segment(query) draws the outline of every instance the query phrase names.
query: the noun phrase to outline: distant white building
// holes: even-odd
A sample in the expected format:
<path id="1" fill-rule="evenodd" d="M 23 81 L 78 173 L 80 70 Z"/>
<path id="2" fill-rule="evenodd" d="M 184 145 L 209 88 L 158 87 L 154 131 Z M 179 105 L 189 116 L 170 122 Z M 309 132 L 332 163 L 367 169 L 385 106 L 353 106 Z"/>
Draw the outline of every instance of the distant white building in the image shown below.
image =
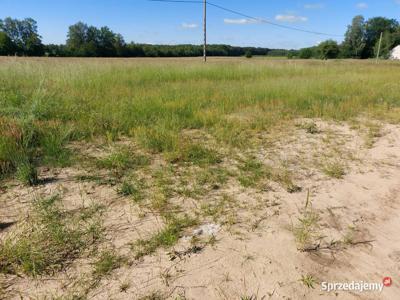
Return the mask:
<path id="1" fill-rule="evenodd" d="M 396 47 L 392 50 L 391 54 L 390 59 L 396 60 L 400 60 L 400 45 Z"/>

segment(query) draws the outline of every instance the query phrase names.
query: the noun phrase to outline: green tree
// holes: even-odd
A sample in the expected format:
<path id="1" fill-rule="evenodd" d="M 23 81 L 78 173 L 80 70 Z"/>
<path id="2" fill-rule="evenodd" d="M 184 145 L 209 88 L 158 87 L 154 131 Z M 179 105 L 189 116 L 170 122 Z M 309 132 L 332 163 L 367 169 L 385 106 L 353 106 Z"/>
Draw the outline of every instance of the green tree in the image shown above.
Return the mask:
<path id="1" fill-rule="evenodd" d="M 318 52 L 321 59 L 334 59 L 338 57 L 339 55 L 340 50 L 339 46 L 337 42 L 333 40 L 327 40 L 327 41 L 320 43 L 318 47 Z"/>
<path id="2" fill-rule="evenodd" d="M 68 31 L 66 44 L 68 48 L 72 55 L 77 56 L 86 56 L 85 49 L 84 49 L 87 42 L 87 37 L 88 25 L 82 22 L 79 22 L 75 24 L 70 26 Z"/>
<path id="3" fill-rule="evenodd" d="M 124 57 L 128 56 L 128 51 L 126 43 L 122 35 L 120 34 L 116 34 L 114 37 L 113 46 L 115 50 L 115 55 L 119 57 Z"/>
<path id="4" fill-rule="evenodd" d="M 30 18 L 27 18 L 23 20 L 19 20 L 10 18 L 5 18 L 1 24 L 2 32 L 3 30 L 16 46 L 19 53 L 32 56 L 34 55 L 38 56 L 43 55 L 43 46 L 40 35 L 38 34 L 38 30 L 36 21 Z"/>
<path id="5" fill-rule="evenodd" d="M 15 44 L 13 42 L 8 36 L 5 32 L 0 31 L 0 55 L 14 55 L 17 48 Z"/>
<path id="6" fill-rule="evenodd" d="M 312 48 L 302 48 L 304 49 L 300 49 L 299 54 L 299 58 L 304 59 L 309 59 L 313 57 L 314 55 L 314 49 Z"/>
<path id="7" fill-rule="evenodd" d="M 400 27 L 396 32 L 392 33 L 386 32 L 383 34 L 381 46 L 379 56 L 386 59 L 390 57 L 391 52 L 393 48 L 399 45 L 400 45 Z M 378 39 L 374 48 L 374 56 L 376 57 L 378 54 L 379 45 L 379 41 Z"/>
<path id="8" fill-rule="evenodd" d="M 365 37 L 366 39 L 365 21 L 363 16 L 359 15 L 352 19 L 352 24 L 348 26 L 348 27 L 342 47 L 342 56 L 346 58 L 362 58 L 366 44 Z"/>
<path id="9" fill-rule="evenodd" d="M 116 34 L 113 32 L 107 27 L 101 27 L 99 31 L 98 32 L 98 44 L 99 42 L 98 56 L 105 57 L 111 57 L 116 55 L 115 42 L 116 38 Z"/>
<path id="10" fill-rule="evenodd" d="M 374 53 L 374 49 L 376 45 L 379 40 L 381 33 L 386 33 L 392 34 L 397 31 L 399 27 L 399 23 L 394 19 L 390 19 L 382 17 L 376 17 L 368 20 L 365 25 L 366 31 L 366 47 L 364 53 L 364 57 L 373 57 Z"/>

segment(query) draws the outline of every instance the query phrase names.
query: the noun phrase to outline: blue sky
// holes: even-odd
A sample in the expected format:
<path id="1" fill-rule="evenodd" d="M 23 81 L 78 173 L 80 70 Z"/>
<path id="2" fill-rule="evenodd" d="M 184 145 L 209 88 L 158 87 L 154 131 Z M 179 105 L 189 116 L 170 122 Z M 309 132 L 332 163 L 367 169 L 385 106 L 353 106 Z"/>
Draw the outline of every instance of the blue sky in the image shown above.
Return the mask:
<path id="1" fill-rule="evenodd" d="M 9 16 L 16 18 L 31 17 L 38 21 L 39 30 L 45 43 L 64 43 L 66 38 L 68 26 L 80 21 L 97 26 L 108 26 L 114 31 L 122 34 L 127 42 L 172 44 L 183 43 L 201 44 L 202 40 L 202 7 L 198 4 L 160 3 L 142 0 L 0 0 L 0 19 Z M 399 19 L 400 11 L 400 0 L 265 0 L 209 0 L 214 3 L 253 16 L 285 25 L 298 27 L 303 29 L 342 35 L 354 15 L 361 14 L 367 18 L 375 16 L 382 16 Z M 291 31 L 256 22 L 251 22 L 242 17 L 225 12 L 209 6 L 208 15 L 208 30 L 210 43 L 220 43 L 278 48 L 298 48 L 314 45 L 328 37 L 326 37 Z"/>

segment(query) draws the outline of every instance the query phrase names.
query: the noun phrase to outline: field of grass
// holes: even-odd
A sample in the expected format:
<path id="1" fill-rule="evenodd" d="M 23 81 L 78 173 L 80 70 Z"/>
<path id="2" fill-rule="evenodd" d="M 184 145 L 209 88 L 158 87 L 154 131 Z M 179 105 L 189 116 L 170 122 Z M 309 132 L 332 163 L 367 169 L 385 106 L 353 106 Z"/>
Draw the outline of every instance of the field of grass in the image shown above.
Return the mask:
<path id="1" fill-rule="evenodd" d="M 87 250 L 94 261 L 93 280 L 90 286 L 122 265 L 132 265 L 132 261 L 154 254 L 157 250 L 174 246 L 185 231 L 209 220 L 230 228 L 240 220 L 236 207 L 245 207 L 228 191 L 231 186 L 262 192 L 273 190 L 269 183 L 275 184 L 288 194 L 304 191 L 297 183 L 297 170 L 315 168 L 327 177 L 339 180 L 347 174 L 347 160 L 356 160 L 343 145 L 346 141 L 327 128 L 322 134 L 316 122 L 344 122 L 361 131 L 367 148 L 372 146 L 381 133 L 380 122 L 400 124 L 400 63 L 393 62 L 357 61 L 348 60 L 320 61 L 212 58 L 207 65 L 196 59 L 90 59 L 0 58 L 0 191 L 11 182 L 19 184 L 21 189 L 46 185 L 46 178 L 42 177 L 43 170 L 73 169 L 76 175 L 68 180 L 80 183 L 94 183 L 98 188 L 106 186 L 120 198 L 129 199 L 138 209 L 139 218 L 153 213 L 161 218 L 163 227 L 152 235 L 129 241 L 131 256 L 117 254 L 113 246 L 102 250 L 102 222 L 96 220 L 102 217 L 104 203 L 96 203 L 77 212 L 63 207 L 60 195 L 39 195 L 28 221 L 11 236 L 3 240 L 0 249 L 0 273 L 34 276 L 62 270 Z M 314 135 L 326 147 L 306 161 L 308 149 L 297 149 L 300 153 L 296 159 L 273 160 L 274 151 L 283 153 L 286 144 L 276 146 L 278 139 L 289 136 L 298 128 L 311 139 Z M 293 230 L 299 244 L 310 242 L 318 217 L 308 211 Z M 194 238 L 191 249 L 201 249 L 215 240 L 198 241 Z M 188 209 L 186 202 L 176 199 L 193 199 L 197 202 L 196 209 Z M 265 218 L 260 216 L 251 225 L 254 231 Z M 279 205 L 274 200 L 268 207 Z M 28 255 L 32 251 L 43 255 Z M 308 145 L 315 152 L 318 147 Z M 95 144 L 97 151 L 90 150 Z"/>
<path id="2" fill-rule="evenodd" d="M 39 165 L 62 166 L 70 163 L 70 153 L 64 147 L 72 140 L 88 140 L 99 137 L 114 140 L 122 136 L 132 138 L 148 153 L 163 153 L 170 161 L 189 161 L 199 163 L 216 160 L 216 154 L 185 135 L 185 130 L 199 129 L 205 134 L 212 136 L 218 144 L 235 148 L 249 147 L 258 132 L 271 130 L 286 121 L 301 117 L 346 120 L 365 115 L 387 119 L 394 122 L 399 121 L 400 64 L 394 63 L 382 63 L 351 61 L 298 61 L 238 60 L 215 59 L 206 65 L 194 60 L 147 60 L 17 59 L 3 58 L 0 63 L 0 170 L 2 175 L 13 174 L 23 181 L 33 184 L 37 181 L 35 169 Z"/>

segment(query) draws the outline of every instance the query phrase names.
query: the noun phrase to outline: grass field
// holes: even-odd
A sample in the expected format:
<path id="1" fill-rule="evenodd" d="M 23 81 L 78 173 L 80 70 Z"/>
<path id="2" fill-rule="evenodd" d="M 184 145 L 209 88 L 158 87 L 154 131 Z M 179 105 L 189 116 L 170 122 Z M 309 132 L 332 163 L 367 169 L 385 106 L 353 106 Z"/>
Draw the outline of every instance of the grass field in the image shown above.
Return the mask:
<path id="1" fill-rule="evenodd" d="M 2 59 L 0 67 L 1 88 L 0 92 L 2 127 L 0 159 L 3 173 L 16 171 L 26 181 L 36 181 L 25 173 L 33 172 L 28 165 L 52 164 L 61 165 L 65 163 L 66 155 L 62 149 L 70 140 L 88 140 L 99 137 L 113 140 L 123 136 L 132 138 L 146 151 L 169 154 L 178 159 L 192 159 L 189 152 L 196 143 L 185 137 L 185 130 L 199 129 L 224 146 L 249 147 L 254 136 L 259 132 L 271 130 L 283 123 L 300 117 L 342 120 L 348 120 L 364 115 L 399 122 L 399 64 L 349 61 L 285 61 L 216 59 L 205 65 L 192 59 L 182 60 L 140 60 L 20 59 Z"/>
<path id="2" fill-rule="evenodd" d="M 235 208 L 248 209 L 261 219 L 251 221 L 251 228 L 256 230 L 264 219 L 258 213 L 260 203 L 251 205 L 236 199 L 232 186 L 259 193 L 253 199 L 281 188 L 285 196 L 309 191 L 309 187 L 302 180 L 314 171 L 332 180 L 340 180 L 351 171 L 350 165 L 360 160 L 346 145 L 350 142 L 333 129 L 323 129 L 326 123 L 347 125 L 362 137 L 363 147 L 370 149 L 381 135 L 384 124 L 400 124 L 400 64 L 395 62 L 355 61 L 348 60 L 320 61 L 211 58 L 207 65 L 196 59 L 50 59 L 0 58 L 0 182 L 6 194 L 11 190 L 35 191 L 36 199 L 26 224 L 13 231 L 13 235 L 3 237 L 0 249 L 0 272 L 6 274 L 23 274 L 34 277 L 66 269 L 78 258 L 85 257 L 92 260 L 93 271 L 83 285 L 85 295 L 115 270 L 155 253 L 160 249 L 174 247 L 186 231 L 209 221 L 230 228 L 241 222 L 241 213 Z M 50 193 L 40 188 L 51 182 L 54 170 L 68 173 L 70 184 L 66 183 L 65 188 L 74 189 L 73 184 L 93 184 L 95 190 L 107 187 L 108 195 L 127 200 L 137 208 L 138 219 L 154 216 L 161 219 L 162 226 L 151 234 L 127 240 L 128 253 L 118 253 L 118 247 L 104 241 L 107 230 L 104 217 L 110 204 L 93 201 L 73 209 L 61 201 L 64 192 Z M 293 236 L 301 250 L 315 239 L 314 230 L 319 218 L 309 208 L 307 203 L 299 218 L 300 223 L 293 228 Z M 216 243 L 212 238 L 198 241 L 193 236 L 190 250 L 202 249 Z M 295 155 L 291 157 L 289 143 L 300 143 Z M 120 283 L 120 290 L 130 289 L 128 284 Z M 196 203 L 193 207 L 188 204 L 189 199 Z M 314 136 L 320 144 L 312 144 Z M 268 207 L 276 206 L 272 200 Z M 298 135 L 299 130 L 307 136 Z"/>

